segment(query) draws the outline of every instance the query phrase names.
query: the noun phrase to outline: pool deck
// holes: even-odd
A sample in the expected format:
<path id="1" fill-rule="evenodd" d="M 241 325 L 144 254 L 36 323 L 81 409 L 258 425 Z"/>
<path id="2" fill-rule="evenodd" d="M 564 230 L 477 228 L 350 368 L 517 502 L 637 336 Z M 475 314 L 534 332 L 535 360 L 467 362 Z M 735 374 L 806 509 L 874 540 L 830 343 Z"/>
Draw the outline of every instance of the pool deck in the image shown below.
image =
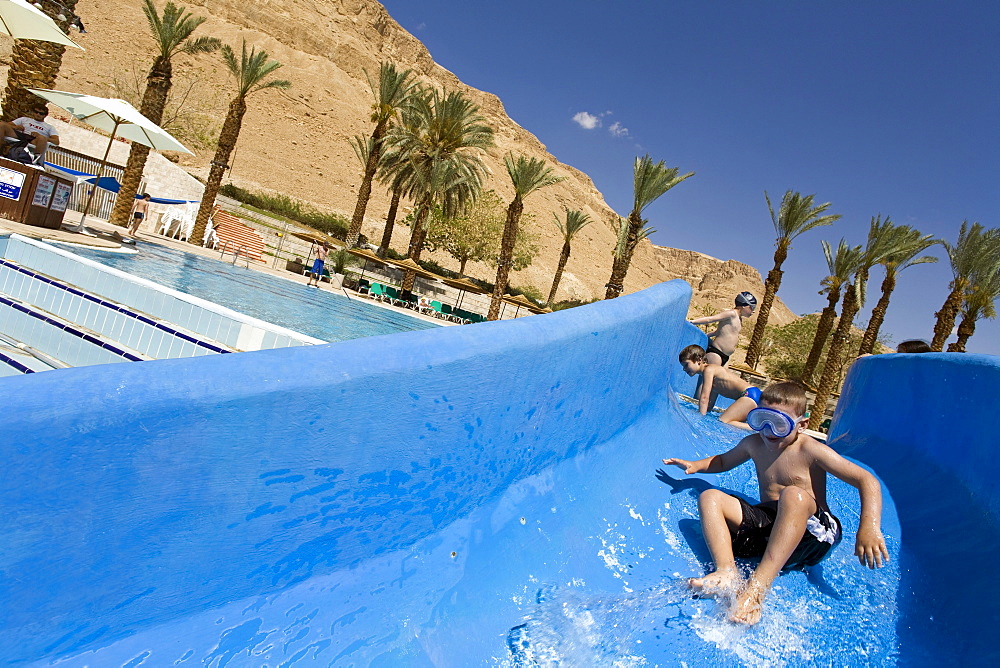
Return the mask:
<path id="1" fill-rule="evenodd" d="M 79 212 L 69 210 L 63 229 L 50 229 L 19 223 L 0 217 L 0 233 L 15 233 L 38 240 L 72 244 L 111 251 L 118 250 L 132 253 L 130 245 L 124 245 L 114 237 L 125 229 L 88 215 L 86 227 L 97 236 L 70 231 L 66 226 L 73 226 L 79 219 Z M 218 251 L 152 233 L 140 231 L 136 236 L 139 247 L 145 243 L 154 244 L 218 260 L 220 255 Z M 361 299 L 369 304 L 443 326 L 451 326 L 456 324 L 426 315 L 413 310 L 394 306 L 367 298 L 354 291 L 344 288 L 344 292 L 352 299 Z M 256 271 L 304 285 L 309 282 L 306 276 L 274 268 L 264 263 L 251 261 L 249 267 Z"/>

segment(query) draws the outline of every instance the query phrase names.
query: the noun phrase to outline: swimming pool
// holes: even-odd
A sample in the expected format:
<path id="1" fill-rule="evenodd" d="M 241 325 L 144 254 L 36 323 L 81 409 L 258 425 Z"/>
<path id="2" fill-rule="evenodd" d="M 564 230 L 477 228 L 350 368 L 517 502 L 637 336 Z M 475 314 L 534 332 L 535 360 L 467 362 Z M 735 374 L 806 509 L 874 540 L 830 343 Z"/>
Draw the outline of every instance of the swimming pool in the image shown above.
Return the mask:
<path id="1" fill-rule="evenodd" d="M 140 242 L 137 254 L 126 254 L 87 248 L 72 247 L 73 253 L 188 294 L 210 301 L 250 316 L 329 342 L 334 342 L 385 334 L 435 328 L 439 325 L 335 293 L 327 289 L 308 288 L 301 284 L 236 265 L 154 244 Z"/>

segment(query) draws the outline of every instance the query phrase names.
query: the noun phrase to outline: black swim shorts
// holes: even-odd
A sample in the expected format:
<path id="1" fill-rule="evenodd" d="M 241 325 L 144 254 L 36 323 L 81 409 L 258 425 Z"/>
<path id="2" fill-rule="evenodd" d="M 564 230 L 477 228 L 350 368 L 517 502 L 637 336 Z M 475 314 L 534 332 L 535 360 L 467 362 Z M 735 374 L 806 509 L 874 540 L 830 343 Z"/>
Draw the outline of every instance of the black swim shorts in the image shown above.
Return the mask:
<path id="1" fill-rule="evenodd" d="M 709 344 L 706 349 L 706 354 L 711 353 L 715 353 L 719 355 L 722 360 L 721 365 L 725 366 L 730 359 L 730 355 L 726 354 L 712 344 Z"/>
<path id="2" fill-rule="evenodd" d="M 842 538 L 841 522 L 825 508 L 821 508 L 809 518 L 805 532 L 800 542 L 784 566 L 782 570 L 798 570 L 818 564 Z M 740 527 L 734 532 L 730 530 L 735 557 L 742 558 L 759 558 L 763 556 L 777 513 L 777 502 L 766 502 L 751 506 L 743 498 L 735 497 L 740 501 L 743 517 Z"/>

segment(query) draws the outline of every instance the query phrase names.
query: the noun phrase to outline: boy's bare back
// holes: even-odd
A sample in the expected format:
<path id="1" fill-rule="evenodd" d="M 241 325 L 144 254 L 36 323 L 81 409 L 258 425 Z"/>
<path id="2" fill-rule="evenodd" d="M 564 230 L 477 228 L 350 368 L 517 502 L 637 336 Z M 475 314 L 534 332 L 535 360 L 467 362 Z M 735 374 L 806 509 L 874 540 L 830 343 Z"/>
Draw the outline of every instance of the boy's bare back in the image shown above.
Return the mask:
<path id="1" fill-rule="evenodd" d="M 722 396 L 735 400 L 742 396 L 751 385 L 744 380 L 736 373 L 718 364 L 706 364 L 703 373 L 703 384 Z"/>

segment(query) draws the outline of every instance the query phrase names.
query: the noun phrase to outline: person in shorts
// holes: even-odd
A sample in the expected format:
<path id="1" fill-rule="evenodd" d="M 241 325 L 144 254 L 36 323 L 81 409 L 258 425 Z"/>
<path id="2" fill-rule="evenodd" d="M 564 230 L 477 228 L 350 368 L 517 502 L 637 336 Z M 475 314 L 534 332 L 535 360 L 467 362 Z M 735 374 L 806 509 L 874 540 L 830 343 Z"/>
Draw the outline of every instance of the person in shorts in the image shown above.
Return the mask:
<path id="1" fill-rule="evenodd" d="M 135 236 L 144 219 L 148 218 L 149 206 L 152 197 L 148 193 L 144 193 L 141 197 L 135 201 L 132 211 L 132 218 L 128 233 L 131 236 Z"/>
<path id="2" fill-rule="evenodd" d="M 752 459 L 756 469 L 761 502 L 754 505 L 718 489 L 707 489 L 698 498 L 703 533 L 716 569 L 703 577 L 688 580 L 689 587 L 703 595 L 733 597 L 728 617 L 731 621 L 752 626 L 761 620 L 763 601 L 780 571 L 807 568 L 818 564 L 842 538 L 841 524 L 826 505 L 826 474 L 831 474 L 860 490 L 861 510 L 854 551 L 861 564 L 871 568 L 882 567 L 889 559 L 881 528 L 882 497 L 880 484 L 875 476 L 804 433 L 805 391 L 797 382 L 782 382 L 769 385 L 762 393 L 760 407 L 748 413 L 747 424 L 758 433 L 745 437 L 728 452 L 693 461 L 667 457 L 662 463 L 683 468 L 686 474 L 726 472 Z M 761 558 L 748 580 L 742 581 L 734 558 Z"/>
<path id="3" fill-rule="evenodd" d="M 318 244 L 314 244 L 317 256 L 313 263 L 311 271 L 311 275 L 307 283 L 307 287 L 313 284 L 314 280 L 316 288 L 320 287 L 319 283 L 323 275 L 325 262 L 329 251 L 329 246 L 327 242 L 323 241 Z"/>

